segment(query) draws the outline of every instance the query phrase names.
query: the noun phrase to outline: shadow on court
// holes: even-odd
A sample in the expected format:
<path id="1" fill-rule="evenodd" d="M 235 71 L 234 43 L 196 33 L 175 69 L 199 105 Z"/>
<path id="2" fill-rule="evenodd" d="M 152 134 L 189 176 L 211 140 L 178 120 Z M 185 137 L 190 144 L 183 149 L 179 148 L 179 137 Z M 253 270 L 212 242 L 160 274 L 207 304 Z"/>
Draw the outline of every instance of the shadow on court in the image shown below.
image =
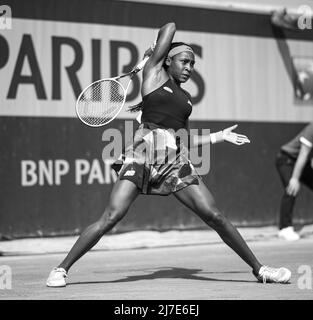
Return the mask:
<path id="1" fill-rule="evenodd" d="M 209 281 L 232 282 L 257 282 L 255 281 L 240 280 L 220 279 L 212 278 L 201 275 L 201 274 L 205 274 L 204 275 L 213 273 L 216 274 L 217 272 L 202 272 L 202 269 L 191 269 L 185 268 L 167 267 L 151 272 L 153 273 L 133 276 L 128 276 L 124 278 L 110 281 L 98 281 L 78 282 L 74 282 L 68 283 L 68 286 L 73 285 L 89 284 L 112 283 L 118 283 L 139 281 L 143 280 L 166 279 L 183 279 L 192 280 Z M 230 274 L 247 273 L 242 271 L 229 271 L 225 272 L 218 272 L 220 274 Z"/>

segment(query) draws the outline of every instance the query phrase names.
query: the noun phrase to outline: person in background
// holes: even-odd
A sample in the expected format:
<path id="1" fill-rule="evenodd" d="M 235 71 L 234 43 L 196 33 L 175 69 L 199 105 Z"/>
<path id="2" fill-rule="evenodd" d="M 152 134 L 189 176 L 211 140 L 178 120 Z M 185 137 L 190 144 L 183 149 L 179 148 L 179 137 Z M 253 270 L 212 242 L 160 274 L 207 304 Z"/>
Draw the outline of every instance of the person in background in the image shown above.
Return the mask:
<path id="1" fill-rule="evenodd" d="M 293 213 L 295 202 L 300 190 L 301 184 L 303 184 L 313 190 L 313 170 L 312 165 L 313 129 L 313 121 L 310 124 L 306 125 L 300 133 L 290 141 L 282 146 L 276 158 L 276 166 L 284 188 L 284 192 L 281 201 L 279 215 L 279 231 L 278 236 L 283 239 L 289 241 L 294 241 L 300 238 L 299 234 L 295 232 L 293 225 Z"/>

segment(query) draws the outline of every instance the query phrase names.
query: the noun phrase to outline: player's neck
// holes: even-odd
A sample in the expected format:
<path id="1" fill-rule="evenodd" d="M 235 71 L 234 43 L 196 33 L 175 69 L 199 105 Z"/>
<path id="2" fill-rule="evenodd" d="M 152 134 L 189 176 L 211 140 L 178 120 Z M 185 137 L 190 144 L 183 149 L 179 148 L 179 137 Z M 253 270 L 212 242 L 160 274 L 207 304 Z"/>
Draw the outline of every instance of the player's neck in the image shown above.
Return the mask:
<path id="1" fill-rule="evenodd" d="M 168 74 L 169 77 L 171 81 L 175 83 L 176 85 L 180 87 L 181 86 L 181 82 L 180 82 L 176 79 L 170 74 Z"/>

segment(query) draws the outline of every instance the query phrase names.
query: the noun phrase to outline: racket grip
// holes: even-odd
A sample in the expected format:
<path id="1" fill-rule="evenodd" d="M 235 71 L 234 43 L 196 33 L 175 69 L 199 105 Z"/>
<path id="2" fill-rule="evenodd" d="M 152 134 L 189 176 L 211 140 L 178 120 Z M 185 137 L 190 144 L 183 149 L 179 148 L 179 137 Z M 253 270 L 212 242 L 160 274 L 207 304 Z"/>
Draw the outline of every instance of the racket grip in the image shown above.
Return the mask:
<path id="1" fill-rule="evenodd" d="M 136 66 L 135 70 L 136 72 L 140 71 L 144 67 L 146 63 L 149 58 L 149 56 L 147 56 Z"/>

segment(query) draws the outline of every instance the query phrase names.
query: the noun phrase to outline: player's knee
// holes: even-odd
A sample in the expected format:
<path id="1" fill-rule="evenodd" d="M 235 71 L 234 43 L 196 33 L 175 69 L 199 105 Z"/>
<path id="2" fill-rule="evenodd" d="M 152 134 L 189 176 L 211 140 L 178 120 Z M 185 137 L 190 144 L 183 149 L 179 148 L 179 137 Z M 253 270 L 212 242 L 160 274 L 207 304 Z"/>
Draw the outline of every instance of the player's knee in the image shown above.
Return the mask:
<path id="1" fill-rule="evenodd" d="M 210 208 L 211 209 L 207 210 L 206 216 L 206 220 L 212 227 L 216 228 L 223 227 L 226 221 L 226 219 L 225 217 L 219 210 Z"/>
<path id="2" fill-rule="evenodd" d="M 124 216 L 126 211 L 122 206 L 114 205 L 110 204 L 105 210 L 103 215 L 102 216 L 97 222 L 97 227 L 99 230 L 99 232 L 103 234 L 107 232 L 113 228 Z"/>
<path id="3" fill-rule="evenodd" d="M 115 206 L 109 206 L 106 211 L 105 214 L 106 219 L 105 220 L 107 225 L 112 226 L 112 227 L 117 223 L 123 218 L 125 212 L 124 211 L 122 208 Z"/>

